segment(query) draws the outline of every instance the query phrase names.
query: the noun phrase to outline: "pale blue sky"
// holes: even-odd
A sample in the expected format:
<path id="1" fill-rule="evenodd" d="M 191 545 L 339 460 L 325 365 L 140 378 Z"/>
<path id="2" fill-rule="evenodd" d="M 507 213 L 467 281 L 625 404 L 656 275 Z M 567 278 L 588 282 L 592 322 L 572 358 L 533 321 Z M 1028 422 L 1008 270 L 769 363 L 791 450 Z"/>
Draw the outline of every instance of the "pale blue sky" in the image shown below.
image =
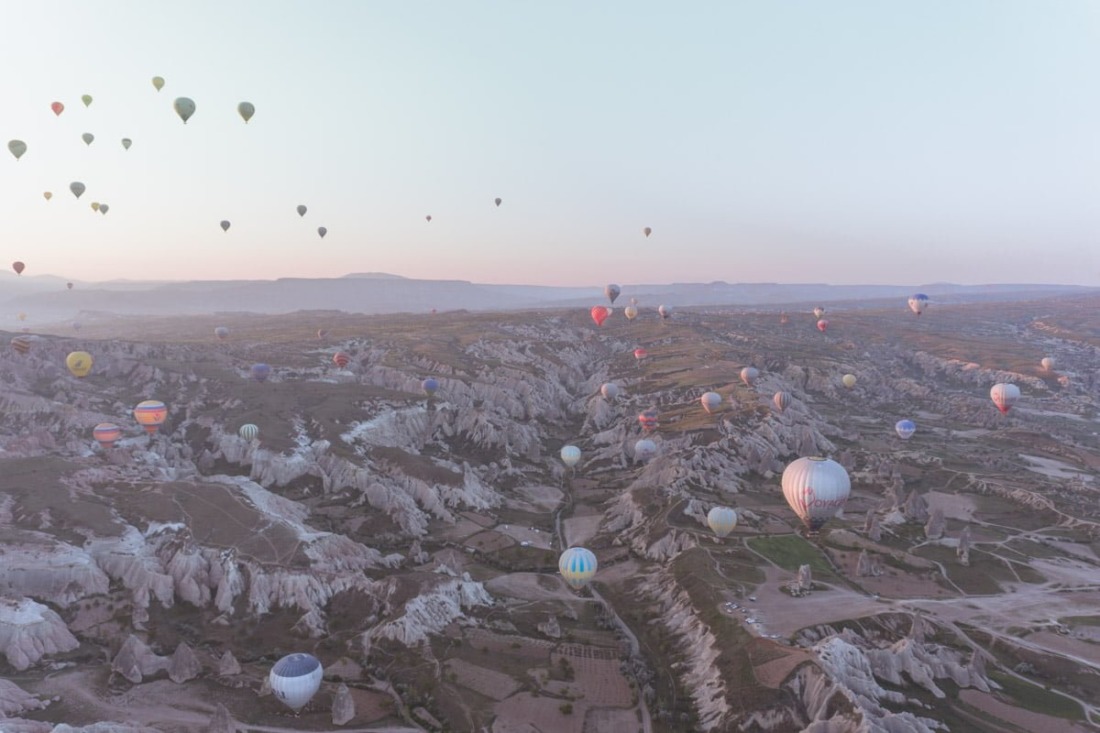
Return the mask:
<path id="1" fill-rule="evenodd" d="M 852 2 L 436 1 L 28 2 L 6 4 L 0 58 L 0 139 L 24 139 L 30 149 L 20 162 L 0 150 L 0 257 L 27 262 L 27 275 L 49 273 L 76 279 L 337 276 L 350 272 L 385 271 L 416 277 L 547 284 L 692 281 L 869 282 L 1056 282 L 1100 285 L 1100 4 L 1093 0 Z M 172 100 L 193 97 L 199 109 L 186 127 L 172 112 Z M 256 115 L 247 127 L 234 111 L 242 99 L 256 104 Z M 67 190 L 74 179 L 89 187 L 79 202 Z M 92 200 L 110 204 L 106 217 L 90 211 Z M 57 99 L 67 106 L 59 119 L 48 108 Z M 155 74 L 168 82 L 159 94 L 149 82 Z M 90 149 L 79 138 L 84 131 L 97 135 Z M 303 220 L 293 210 L 301 202 L 310 207 Z"/>

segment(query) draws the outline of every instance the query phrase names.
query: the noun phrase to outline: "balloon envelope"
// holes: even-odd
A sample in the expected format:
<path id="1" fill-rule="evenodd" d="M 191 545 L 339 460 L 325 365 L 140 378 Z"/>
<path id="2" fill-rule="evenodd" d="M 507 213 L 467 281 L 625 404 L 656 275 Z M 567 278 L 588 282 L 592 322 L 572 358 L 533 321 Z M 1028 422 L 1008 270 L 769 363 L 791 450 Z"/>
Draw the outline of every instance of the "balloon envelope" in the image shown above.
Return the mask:
<path id="1" fill-rule="evenodd" d="M 106 203 L 101 203 L 98 208 L 99 213 L 104 215 L 108 212 L 110 207 Z"/>
<path id="2" fill-rule="evenodd" d="M 822 315 L 826 312 L 826 309 L 822 307 L 815 307 L 813 311 L 815 317 L 820 319 Z"/>
<path id="3" fill-rule="evenodd" d="M 193 115 L 196 110 L 196 105 L 192 99 L 185 97 L 179 97 L 174 100 L 173 107 L 177 114 L 185 124 Z"/>
<path id="4" fill-rule="evenodd" d="M 647 350 L 643 348 L 638 348 L 634 350 L 633 354 L 635 358 L 639 362 L 647 358 L 648 354 Z"/>
<path id="5" fill-rule="evenodd" d="M 657 449 L 656 445 L 651 439 L 641 439 L 635 443 L 634 450 L 634 457 L 636 461 L 647 461 L 657 454 Z"/>
<path id="6" fill-rule="evenodd" d="M 1049 371 L 1053 371 L 1055 364 L 1055 360 L 1051 357 L 1044 357 L 1041 361 L 1041 365 L 1044 370 Z"/>
<path id="7" fill-rule="evenodd" d="M 228 231 L 231 225 L 230 221 L 227 220 L 223 220 L 220 222 L 220 226 L 223 230 L 224 231 Z"/>
<path id="8" fill-rule="evenodd" d="M 238 113 L 247 124 L 254 114 L 255 112 L 255 106 L 248 102 L 240 102 L 237 108 Z"/>
<path id="9" fill-rule="evenodd" d="M 341 351 L 335 353 L 332 360 L 337 367 L 341 369 L 345 368 L 350 362 L 350 355 Z"/>
<path id="10" fill-rule="evenodd" d="M 257 425 L 249 423 L 250 424 L 245 424 L 240 427 L 238 432 L 240 437 L 245 440 L 250 441 L 257 439 L 260 431 Z"/>
<path id="11" fill-rule="evenodd" d="M 597 326 L 602 326 L 603 322 L 607 319 L 611 312 L 611 310 L 604 306 L 593 306 L 590 311 L 591 318 L 595 322 Z"/>
<path id="12" fill-rule="evenodd" d="M 121 143 L 125 150 L 129 150 L 132 144 L 132 140 L 128 138 L 122 138 Z"/>
<path id="13" fill-rule="evenodd" d="M 304 205 L 298 205 L 296 208 L 298 214 L 303 218 L 306 213 L 308 208 Z"/>
<path id="14" fill-rule="evenodd" d="M 24 155 L 28 147 L 24 141 L 14 139 L 8 142 L 8 148 L 12 155 L 18 160 Z"/>
<path id="15" fill-rule="evenodd" d="M 500 197 L 494 199 L 494 202 L 497 207 L 501 206 L 502 200 Z"/>
<path id="16" fill-rule="evenodd" d="M 93 100 L 93 96 L 86 94 L 82 95 L 81 99 L 85 106 L 89 107 Z"/>
<path id="17" fill-rule="evenodd" d="M 82 134 L 82 139 L 86 144 L 90 146 L 95 139 L 93 134 L 87 132 Z"/>
<path id="18" fill-rule="evenodd" d="M 748 386 L 751 386 L 759 375 L 759 371 L 755 368 L 750 366 L 751 367 L 745 367 L 741 370 L 740 375 L 741 380 Z"/>
<path id="19" fill-rule="evenodd" d="M 269 684 L 274 695 L 286 705 L 296 712 L 306 705 L 319 689 L 323 675 L 323 668 L 319 660 L 310 654 L 294 653 L 279 659 L 269 672 Z"/>
<path id="20" fill-rule="evenodd" d="M 120 439 L 122 432 L 119 426 L 115 424 L 104 422 L 96 425 L 93 429 L 93 438 L 104 448 L 111 448 L 118 439 Z"/>
<path id="21" fill-rule="evenodd" d="M 922 293 L 916 293 L 908 298 L 908 303 L 910 310 L 919 316 L 927 307 L 929 303 L 929 299 L 928 296 Z"/>
<path id="22" fill-rule="evenodd" d="M 73 289 L 74 285 L 74 283 L 70 282 L 69 281 L 66 285 L 69 290 Z"/>
<path id="23" fill-rule="evenodd" d="M 75 351 L 68 354 L 66 361 L 66 365 L 72 374 L 78 378 L 86 376 L 91 370 L 93 363 L 93 358 L 91 354 L 85 351 Z"/>
<path id="24" fill-rule="evenodd" d="M 571 547 L 562 553 L 559 559 L 559 571 L 564 580 L 575 589 L 580 589 L 589 583 L 596 573 L 598 565 L 596 557 L 592 552 L 582 547 Z"/>
<path id="25" fill-rule="evenodd" d="M 638 313 L 637 307 L 633 305 L 628 305 L 624 310 L 624 314 L 628 320 L 633 320 L 637 317 Z"/>
<path id="26" fill-rule="evenodd" d="M 262 383 L 266 381 L 272 371 L 270 365 L 263 363 L 255 363 L 250 369 L 251 376 L 257 381 Z"/>
<path id="27" fill-rule="evenodd" d="M 829 325 L 829 321 L 825 319 L 818 320 L 816 325 L 818 330 L 823 333 L 826 332 Z"/>
<path id="28" fill-rule="evenodd" d="M 16 261 L 12 263 L 12 269 L 15 271 L 17 275 L 22 273 L 25 268 L 25 264 L 20 261 Z"/>
<path id="29" fill-rule="evenodd" d="M 729 507 L 720 506 L 716 506 L 709 511 L 707 517 L 708 526 L 712 529 L 719 538 L 723 538 L 729 535 L 737 525 L 737 516 L 735 510 Z"/>
<path id="30" fill-rule="evenodd" d="M 722 405 L 722 398 L 720 394 L 716 392 L 710 391 L 703 394 L 700 399 L 702 406 L 708 414 L 712 413 Z"/>
<path id="31" fill-rule="evenodd" d="M 845 387 L 850 389 L 854 387 L 857 383 L 857 379 L 855 375 L 851 374 L 845 374 L 842 378 L 842 382 Z"/>
<path id="32" fill-rule="evenodd" d="M 916 426 L 913 421 L 906 419 L 896 422 L 895 429 L 900 438 L 907 440 L 916 432 Z"/>
<path id="33" fill-rule="evenodd" d="M 437 379 L 429 377 L 422 381 L 421 386 L 424 392 L 430 397 L 437 391 L 440 385 Z"/>
<path id="34" fill-rule="evenodd" d="M 167 410 L 166 406 L 163 402 L 155 400 L 147 400 L 140 403 L 134 408 L 133 413 L 135 420 L 150 434 L 156 433 L 160 425 L 164 423 L 167 415 Z"/>
<path id="35" fill-rule="evenodd" d="M 846 470 L 837 462 L 821 457 L 804 457 L 794 461 L 785 468 L 781 481 L 784 496 L 793 511 L 810 531 L 816 532 L 845 505 L 850 493 L 850 479 Z"/>
<path id="36" fill-rule="evenodd" d="M 25 336 L 16 336 L 11 339 L 10 343 L 13 350 L 20 354 L 25 354 L 29 352 L 32 344 L 32 340 Z"/>
<path id="37" fill-rule="evenodd" d="M 1019 389 L 1016 385 L 1009 383 L 1001 383 L 994 385 L 990 392 L 991 399 L 1001 412 L 1003 414 L 1007 414 L 1011 408 L 1018 400 L 1021 394 Z"/>
<path id="38" fill-rule="evenodd" d="M 779 410 L 781 412 L 785 411 L 790 405 L 793 397 L 787 392 L 780 391 L 776 393 L 773 398 L 773 402 Z"/>
<path id="39" fill-rule="evenodd" d="M 671 307 L 664 305 L 660 305 L 658 308 L 658 312 L 662 319 L 668 319 L 671 314 Z"/>
<path id="40" fill-rule="evenodd" d="M 567 445 L 562 448 L 560 453 L 561 459 L 566 466 L 571 467 L 575 466 L 580 461 L 581 455 L 581 451 L 578 447 L 571 445 Z"/>
<path id="41" fill-rule="evenodd" d="M 230 332 L 228 328 L 223 326 L 219 326 L 214 329 L 215 336 L 220 340 L 224 340 L 228 338 Z"/>
<path id="42" fill-rule="evenodd" d="M 614 303 L 621 292 L 621 288 L 616 284 L 608 284 L 605 288 L 605 294 L 611 303 Z"/>
<path id="43" fill-rule="evenodd" d="M 650 432 L 656 429 L 659 424 L 658 412 L 656 408 L 651 408 L 641 412 L 638 416 L 638 422 L 646 433 Z"/>
<path id="44" fill-rule="evenodd" d="M 619 393 L 619 389 L 616 383 L 609 382 L 603 384 L 600 389 L 601 395 L 607 400 L 612 401 L 616 399 Z"/>
<path id="45" fill-rule="evenodd" d="M 63 112 L 65 108 L 63 104 L 58 101 L 56 101 L 51 104 L 51 109 L 57 117 Z"/>
<path id="46" fill-rule="evenodd" d="M 84 184 L 80 182 L 72 182 L 69 187 L 71 191 L 77 199 L 85 192 L 86 188 Z"/>
<path id="47" fill-rule="evenodd" d="M 649 227 L 645 227 L 643 230 L 644 235 L 648 238 L 651 234 L 653 230 Z"/>
<path id="48" fill-rule="evenodd" d="M 317 229 L 319 237 L 324 238 L 327 233 L 327 228 L 323 226 L 322 226 Z"/>
<path id="49" fill-rule="evenodd" d="M 152 79 L 152 83 L 158 93 L 163 87 L 166 81 L 162 77 L 158 76 L 154 76 Z"/>
<path id="50" fill-rule="evenodd" d="M 51 191 L 47 191 L 43 193 L 43 197 L 48 201 L 51 199 L 53 195 Z"/>

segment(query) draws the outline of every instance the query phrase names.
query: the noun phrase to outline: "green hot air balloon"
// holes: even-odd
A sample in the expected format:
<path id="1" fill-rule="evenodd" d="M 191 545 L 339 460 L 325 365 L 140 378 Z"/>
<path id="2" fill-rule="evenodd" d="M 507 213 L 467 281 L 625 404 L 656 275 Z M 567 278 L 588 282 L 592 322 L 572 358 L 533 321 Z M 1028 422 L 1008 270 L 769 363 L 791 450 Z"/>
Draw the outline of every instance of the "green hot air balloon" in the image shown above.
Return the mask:
<path id="1" fill-rule="evenodd" d="M 125 150 L 129 150 L 132 144 L 132 140 L 129 138 L 124 138 L 120 141 Z"/>
<path id="2" fill-rule="evenodd" d="M 163 87 L 166 81 L 162 77 L 158 76 L 154 76 L 152 79 L 152 83 L 158 93 Z"/>
<path id="3" fill-rule="evenodd" d="M 86 143 L 89 147 L 95 139 L 93 134 L 87 132 L 82 134 L 82 140 Z"/>
<path id="4" fill-rule="evenodd" d="M 93 96 L 86 94 L 82 95 L 81 99 L 85 106 L 85 107 L 89 107 L 93 100 Z"/>
<path id="5" fill-rule="evenodd" d="M 255 112 L 255 108 L 254 105 L 248 102 L 240 102 L 237 108 L 239 114 L 245 122 L 247 124 L 253 116 Z"/>
<path id="6" fill-rule="evenodd" d="M 12 155 L 18 160 L 25 154 L 27 147 L 26 143 L 20 140 L 12 139 L 8 144 L 8 148 Z"/>
<path id="7" fill-rule="evenodd" d="M 185 124 L 192 116 L 197 108 L 194 101 L 186 97 L 179 97 L 174 100 L 173 107 L 177 114 Z"/>

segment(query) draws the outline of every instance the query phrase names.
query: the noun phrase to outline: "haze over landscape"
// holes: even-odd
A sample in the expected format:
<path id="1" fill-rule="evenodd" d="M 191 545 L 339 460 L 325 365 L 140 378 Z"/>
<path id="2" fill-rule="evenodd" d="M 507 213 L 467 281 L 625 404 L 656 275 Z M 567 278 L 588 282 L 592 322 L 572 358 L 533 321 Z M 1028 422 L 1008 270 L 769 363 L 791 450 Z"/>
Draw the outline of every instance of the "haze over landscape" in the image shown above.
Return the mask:
<path id="1" fill-rule="evenodd" d="M 1100 207 L 1100 7 L 1093 2 L 745 3 L 336 2 L 37 2 L 7 9 L 0 53 L 0 135 L 9 150 L 0 170 L 0 312 L 0 733 L 448 733 L 897 733 L 1100 730 L 1100 260 Z"/>

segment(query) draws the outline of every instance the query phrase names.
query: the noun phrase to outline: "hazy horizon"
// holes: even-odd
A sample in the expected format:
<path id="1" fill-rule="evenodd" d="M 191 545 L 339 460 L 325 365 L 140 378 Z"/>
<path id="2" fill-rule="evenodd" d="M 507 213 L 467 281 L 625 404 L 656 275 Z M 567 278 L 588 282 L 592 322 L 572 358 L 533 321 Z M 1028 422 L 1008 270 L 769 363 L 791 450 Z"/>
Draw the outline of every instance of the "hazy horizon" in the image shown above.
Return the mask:
<path id="1" fill-rule="evenodd" d="M 13 32 L 0 50 L 5 117 L 0 121 L 0 239 L 4 258 L 26 262 L 26 276 L 50 274 L 77 281 L 270 279 L 388 272 L 411 278 L 576 287 L 591 283 L 1005 283 L 1099 285 L 1100 99 L 1090 75 L 1100 64 L 1100 7 L 1084 0 L 1049 5 L 988 1 L 880 5 L 869 1 L 797 6 L 703 3 L 680 7 L 651 3 L 527 5 L 430 2 L 412 4 L 251 2 L 29 4 L 7 14 Z M 177 95 L 193 98 L 198 110 L 185 126 L 171 109 Z M 9 139 L 24 140 L 29 150 L 18 162 L 5 149 Z M 256 115 L 247 126 L 236 114 L 241 100 L 255 104 Z M 88 187 L 78 201 L 67 188 L 76 179 Z M 110 204 L 106 216 L 90 211 L 92 201 Z M 156 74 L 167 80 L 159 94 L 149 81 Z M 59 118 L 49 108 L 55 100 L 67 107 Z"/>

